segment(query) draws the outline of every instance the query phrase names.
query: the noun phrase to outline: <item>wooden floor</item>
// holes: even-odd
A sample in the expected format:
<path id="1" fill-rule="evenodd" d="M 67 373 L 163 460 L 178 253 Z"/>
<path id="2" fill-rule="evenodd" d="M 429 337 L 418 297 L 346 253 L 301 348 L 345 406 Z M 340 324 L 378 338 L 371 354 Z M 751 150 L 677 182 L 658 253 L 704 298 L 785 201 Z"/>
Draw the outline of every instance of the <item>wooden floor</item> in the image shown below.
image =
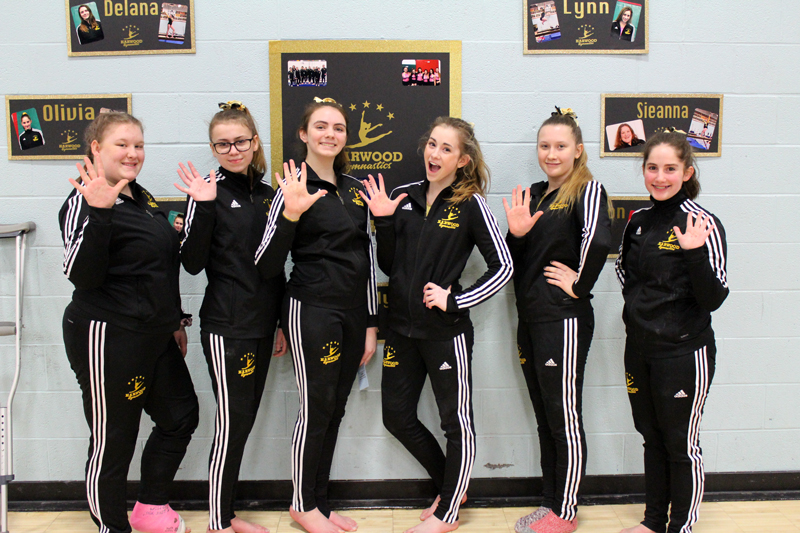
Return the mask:
<path id="1" fill-rule="evenodd" d="M 800 532 L 800 501 L 771 501 L 767 502 L 730 502 L 702 504 L 699 522 L 694 527 L 694 533 L 768 532 L 773 533 Z M 91 533 L 97 531 L 87 512 L 23 513 L 10 513 L 10 533 Z M 642 519 L 643 505 L 631 505 L 582 506 L 578 512 L 579 532 L 592 533 L 619 533 L 620 529 L 637 524 Z M 513 533 L 516 520 L 533 509 L 527 508 L 463 509 L 458 533 Z M 419 510 L 388 510 L 354 510 L 341 512 L 359 521 L 358 533 L 400 533 L 418 523 Z M 298 533 L 303 530 L 289 517 L 288 512 L 243 512 L 238 515 L 245 519 L 258 522 L 270 529 L 271 533 Z M 207 526 L 207 513 L 200 511 L 188 511 L 181 514 L 195 533 L 205 533 Z"/>

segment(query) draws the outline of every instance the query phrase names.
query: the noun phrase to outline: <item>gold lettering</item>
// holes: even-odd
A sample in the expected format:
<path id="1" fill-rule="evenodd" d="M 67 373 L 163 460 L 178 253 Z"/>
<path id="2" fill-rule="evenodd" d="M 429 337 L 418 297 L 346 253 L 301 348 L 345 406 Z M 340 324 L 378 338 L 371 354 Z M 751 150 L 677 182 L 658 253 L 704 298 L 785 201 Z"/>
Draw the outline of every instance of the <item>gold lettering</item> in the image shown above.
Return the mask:
<path id="1" fill-rule="evenodd" d="M 564 8 L 564 14 L 571 14 L 570 10 L 569 12 L 568 0 L 564 0 L 564 4 L 563 2 Z"/>
<path id="2" fill-rule="evenodd" d="M 153 2 L 151 2 L 150 6 L 150 14 L 153 15 L 159 15 L 159 12 L 157 3 Z"/>
<path id="3" fill-rule="evenodd" d="M 124 0 L 124 12 L 125 16 L 128 16 L 129 12 L 128 11 L 128 0 Z"/>
<path id="4" fill-rule="evenodd" d="M 112 16 L 113 4 L 111 0 L 105 0 L 104 5 L 104 16 Z"/>
<path id="5" fill-rule="evenodd" d="M 67 120 L 70 121 L 74 121 L 77 117 L 77 109 L 73 107 L 74 108 L 68 108 L 67 111 Z"/>
<path id="6" fill-rule="evenodd" d="M 600 14 L 609 14 L 609 6 L 608 2 L 600 2 Z"/>
<path id="7" fill-rule="evenodd" d="M 52 121 L 53 118 L 52 113 L 52 107 L 49 105 L 44 105 L 43 110 L 43 117 L 44 121 Z"/>
<path id="8" fill-rule="evenodd" d="M 114 15 L 118 16 L 122 16 L 123 12 L 123 8 L 122 4 L 116 3 L 114 6 Z"/>
<path id="9" fill-rule="evenodd" d="M 638 103 L 637 104 L 637 109 L 638 115 L 637 113 L 637 118 L 643 118 L 642 109 L 643 104 L 640 102 Z"/>
<path id="10" fill-rule="evenodd" d="M 82 104 L 79 104 L 78 112 L 79 116 L 79 120 L 83 120 L 83 111 Z"/>
<path id="11" fill-rule="evenodd" d="M 88 106 L 85 110 L 85 120 L 90 121 L 95 119 L 95 112 L 93 108 Z"/>
<path id="12" fill-rule="evenodd" d="M 393 161 L 396 162 L 402 161 L 403 157 L 403 154 L 400 152 L 393 152 Z"/>
<path id="13" fill-rule="evenodd" d="M 584 2 L 574 2 L 575 16 L 576 19 L 582 19 L 584 16 Z"/>
<path id="14" fill-rule="evenodd" d="M 616 210 L 615 218 L 618 219 L 625 220 L 626 216 L 625 208 L 621 207 L 617 207 Z"/>
<path id="15" fill-rule="evenodd" d="M 596 2 L 588 2 L 587 7 L 587 14 L 596 14 L 597 12 L 597 7 Z"/>
<path id="16" fill-rule="evenodd" d="M 135 2 L 130 5 L 130 14 L 131 16 L 135 16 L 139 15 L 138 5 Z"/>
<path id="17" fill-rule="evenodd" d="M 683 106 L 682 109 L 683 110 L 682 114 L 682 118 L 688 118 L 688 106 Z"/>

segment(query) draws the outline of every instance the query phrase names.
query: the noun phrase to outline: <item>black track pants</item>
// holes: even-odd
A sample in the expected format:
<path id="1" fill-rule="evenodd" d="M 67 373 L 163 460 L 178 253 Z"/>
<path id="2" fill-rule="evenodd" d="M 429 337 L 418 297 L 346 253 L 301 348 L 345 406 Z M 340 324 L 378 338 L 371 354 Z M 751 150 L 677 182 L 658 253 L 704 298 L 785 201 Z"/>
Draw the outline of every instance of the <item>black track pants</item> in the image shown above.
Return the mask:
<path id="1" fill-rule="evenodd" d="M 679 357 L 659 358 L 638 351 L 628 342 L 625 353 L 625 365 L 628 394 L 636 429 L 644 438 L 644 463 L 646 490 L 646 509 L 643 524 L 657 533 L 691 533 L 693 525 L 697 520 L 704 489 L 704 473 L 702 453 L 699 443 L 699 430 L 704 406 L 715 369 L 715 348 L 713 344 Z"/>
<path id="2" fill-rule="evenodd" d="M 328 482 L 340 424 L 345 412 L 345 407 L 364 353 L 367 318 L 367 306 L 355 309 L 335 310 L 304 304 L 288 296 L 284 302 L 284 314 L 281 322 L 290 344 L 300 400 L 298 415 L 292 437 L 292 478 L 294 490 L 291 507 L 300 512 L 307 512 L 317 508 L 327 517 L 331 514 L 327 499 Z"/>
<path id="3" fill-rule="evenodd" d="M 543 505 L 565 520 L 573 520 L 577 512 L 577 497 L 581 480 L 585 473 L 587 452 L 585 435 L 582 420 L 582 393 L 585 365 L 593 334 L 594 324 L 593 314 L 550 322 L 520 322 L 517 337 L 520 361 L 536 417 L 540 447 L 543 491 Z"/>
<path id="4" fill-rule="evenodd" d="M 231 526 L 230 521 L 235 517 L 234 506 L 236 487 L 246 442 L 255 421 L 258 409 L 262 398 L 273 349 L 273 337 L 255 339 L 233 339 L 202 331 L 201 340 L 217 402 L 215 421 L 215 433 L 209 459 L 209 494 L 210 530 L 222 530 Z"/>
<path id="5" fill-rule="evenodd" d="M 446 342 L 407 338 L 389 329 L 386 334 L 381 385 L 383 420 L 385 426 L 425 468 L 439 490 L 441 500 L 434 514 L 438 519 L 451 524 L 457 521 L 462 498 L 466 494 L 475 458 L 476 445 L 473 418 L 471 361 L 473 342 L 472 330 Z M 427 376 L 429 376 L 439 411 L 442 429 L 447 440 L 446 457 L 433 435 L 417 418 L 417 409 L 420 395 Z"/>
<path id="6" fill-rule="evenodd" d="M 91 320 L 78 316 L 68 307 L 63 318 L 63 330 L 66 353 L 81 388 L 86 419 L 91 431 L 86 470 L 87 497 L 92 517 L 102 532 L 127 533 L 131 531 L 128 521 L 126 495 L 127 474 L 136 446 L 142 409 L 156 422 L 142 454 L 138 501 L 145 504 L 163 505 L 168 503 L 170 485 L 184 456 L 192 434 L 198 423 L 198 404 L 189 372 L 180 351 L 171 334 L 150 335 L 129 331 L 98 320 Z"/>

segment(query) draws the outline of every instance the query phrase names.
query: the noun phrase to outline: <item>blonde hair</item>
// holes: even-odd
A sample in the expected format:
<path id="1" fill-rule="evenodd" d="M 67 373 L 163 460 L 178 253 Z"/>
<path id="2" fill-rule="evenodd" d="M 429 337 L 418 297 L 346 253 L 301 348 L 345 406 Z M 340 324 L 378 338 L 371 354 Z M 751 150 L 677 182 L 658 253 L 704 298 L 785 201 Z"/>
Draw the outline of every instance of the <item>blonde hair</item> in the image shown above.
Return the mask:
<path id="1" fill-rule="evenodd" d="M 210 123 L 208 132 L 210 141 L 213 142 L 212 134 L 214 127 L 220 124 L 227 123 L 236 123 L 250 130 L 252 137 L 259 137 L 258 142 L 258 148 L 254 151 L 252 160 L 249 165 L 247 170 L 247 174 L 251 181 L 261 179 L 266 172 L 267 166 L 264 147 L 260 137 L 258 134 L 256 122 L 247 108 L 243 106 L 239 107 L 238 106 L 220 110 L 214 115 Z"/>
<path id="2" fill-rule="evenodd" d="M 585 148 L 579 157 L 575 159 L 571 173 L 564 184 L 560 187 L 554 200 L 554 204 L 566 204 L 567 208 L 563 211 L 571 211 L 573 207 L 580 197 L 589 181 L 593 180 L 593 175 L 587 166 L 588 156 Z M 539 128 L 539 132 L 546 126 L 563 125 L 569 127 L 576 145 L 583 145 L 582 132 L 575 119 L 568 115 L 554 114 L 545 120 Z M 613 207 L 609 198 L 607 204 L 609 216 L 613 218 Z"/>
<path id="3" fill-rule="evenodd" d="M 94 163 L 94 157 L 91 146 L 93 141 L 102 142 L 109 129 L 124 124 L 131 124 L 136 126 L 143 132 L 143 127 L 141 121 L 126 112 L 116 111 L 111 111 L 107 112 L 102 112 L 89 124 L 84 132 L 84 143 L 86 147 L 85 155 Z"/>
<path id="4" fill-rule="evenodd" d="M 457 117 L 439 116 L 431 125 L 428 130 L 420 139 L 419 149 L 422 154 L 434 128 L 441 126 L 450 127 L 458 133 L 460 144 L 459 149 L 462 155 L 469 155 L 469 162 L 464 166 L 457 169 L 453 188 L 454 192 L 449 201 L 452 206 L 470 199 L 473 195 L 477 194 L 485 197 L 489 189 L 491 176 L 489 168 L 486 164 L 478 141 L 475 136 L 473 127 L 467 122 Z"/>

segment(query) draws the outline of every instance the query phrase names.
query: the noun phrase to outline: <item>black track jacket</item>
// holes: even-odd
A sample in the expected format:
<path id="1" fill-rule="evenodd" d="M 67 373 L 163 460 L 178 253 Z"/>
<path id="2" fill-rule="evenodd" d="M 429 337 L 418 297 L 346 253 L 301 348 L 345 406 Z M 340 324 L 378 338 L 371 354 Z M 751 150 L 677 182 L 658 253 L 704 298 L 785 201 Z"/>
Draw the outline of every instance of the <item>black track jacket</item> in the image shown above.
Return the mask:
<path id="1" fill-rule="evenodd" d="M 710 313 L 721 305 L 729 293 L 726 270 L 727 248 L 724 229 L 719 220 L 714 216 L 715 227 L 703 246 L 690 250 L 681 250 L 673 229 L 675 225 L 685 232 L 687 214 L 710 213 L 688 198 L 681 189 L 674 197 L 633 213 L 626 227 L 616 266 L 617 275 L 623 290 L 625 302 L 623 313 L 628 339 L 640 350 L 654 357 L 669 357 L 688 353 L 714 342 Z"/>
<path id="2" fill-rule="evenodd" d="M 509 282 L 513 274 L 511 257 L 495 219 L 483 197 L 476 195 L 469 200 L 453 206 L 448 201 L 452 195 L 452 187 L 445 188 L 435 200 L 426 217 L 426 192 L 429 184 L 426 180 L 396 188 L 391 194 L 392 199 L 403 193 L 409 194 L 399 205 L 392 216 L 376 218 L 378 262 L 380 267 L 389 277 L 389 327 L 401 335 L 412 338 L 439 340 L 449 340 L 472 328 L 468 309 L 489 298 Z M 476 244 L 487 265 L 487 269 L 477 281 L 464 290 L 460 284 L 459 279 Z M 437 308 L 428 309 L 423 302 L 423 288 L 430 281 L 445 289 L 451 286 L 446 313 Z"/>
<path id="3" fill-rule="evenodd" d="M 324 188 L 328 193 L 319 199 L 295 223 L 283 216 L 284 204 L 281 189 L 276 193 L 261 243 L 256 252 L 255 261 L 262 276 L 271 277 L 283 272 L 285 262 L 291 250 L 293 267 L 286 289 L 287 294 L 303 303 L 330 309 L 345 310 L 367 305 L 369 317 L 367 327 L 377 327 L 377 288 L 373 256 L 369 210 L 358 192 L 365 190 L 360 180 L 345 174 L 337 175 L 337 186 L 319 178 L 312 168 L 307 164 L 307 187 L 310 194 Z"/>
<path id="4" fill-rule="evenodd" d="M 156 211 L 157 205 L 152 196 L 134 180 L 129 183 L 133 198 L 121 193 L 112 209 L 91 208 L 77 189 L 72 191 L 59 212 L 59 221 L 65 248 L 63 271 L 75 287 L 72 298 L 72 308 L 88 318 L 101 320 L 129 330 L 151 333 L 166 333 L 178 330 L 181 316 L 179 284 L 179 235 L 162 213 Z"/>
<path id="5" fill-rule="evenodd" d="M 272 334 L 279 317 L 285 282 L 283 271 L 266 280 L 259 274 L 253 259 L 263 234 L 274 193 L 271 186 L 259 178 L 255 179 L 252 189 L 247 175 L 230 172 L 220 167 L 217 173 L 217 198 L 211 201 L 195 202 L 190 196 L 187 201 L 185 224 L 186 235 L 181 245 L 181 262 L 188 273 L 195 275 L 205 269 L 208 282 L 200 314 L 202 330 L 215 334 L 238 339 L 262 338 Z"/>
<path id="6" fill-rule="evenodd" d="M 610 220 L 608 215 L 606 191 L 599 181 L 590 180 L 570 211 L 565 204 L 554 204 L 558 189 L 543 197 L 548 187 L 547 181 L 531 185 L 531 215 L 540 210 L 544 213 L 527 235 L 517 238 L 509 233 L 506 238 L 514 260 L 515 271 L 514 282 L 519 318 L 525 322 L 537 322 L 554 321 L 584 315 L 592 311 L 591 291 L 604 265 L 611 246 Z M 543 270 L 552 261 L 559 261 L 577 272 L 578 276 L 572 291 L 579 297 L 574 299 L 560 288 L 548 282 Z"/>

